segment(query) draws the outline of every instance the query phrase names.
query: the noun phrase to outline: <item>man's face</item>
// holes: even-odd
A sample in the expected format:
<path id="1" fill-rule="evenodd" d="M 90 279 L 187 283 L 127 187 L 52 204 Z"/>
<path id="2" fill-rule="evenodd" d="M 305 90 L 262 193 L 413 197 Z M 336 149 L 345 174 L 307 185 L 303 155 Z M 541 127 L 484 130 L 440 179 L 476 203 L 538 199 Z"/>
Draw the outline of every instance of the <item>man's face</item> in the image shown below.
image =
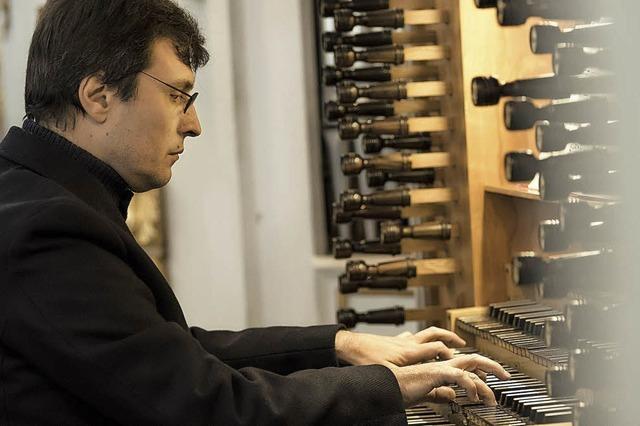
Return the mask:
<path id="1" fill-rule="evenodd" d="M 184 139 L 188 136 L 197 136 L 202 132 L 194 104 L 184 114 L 185 96 L 165 85 L 144 74 L 139 74 L 136 95 L 127 102 L 118 102 L 113 112 L 108 138 L 108 162 L 121 175 L 134 191 L 141 192 L 167 185 L 171 177 L 171 167 L 178 159 L 178 154 L 184 150 Z M 145 72 L 187 93 L 191 93 L 195 78 L 193 71 L 179 60 L 171 41 L 166 39 L 159 39 L 152 45 L 151 62 Z"/>

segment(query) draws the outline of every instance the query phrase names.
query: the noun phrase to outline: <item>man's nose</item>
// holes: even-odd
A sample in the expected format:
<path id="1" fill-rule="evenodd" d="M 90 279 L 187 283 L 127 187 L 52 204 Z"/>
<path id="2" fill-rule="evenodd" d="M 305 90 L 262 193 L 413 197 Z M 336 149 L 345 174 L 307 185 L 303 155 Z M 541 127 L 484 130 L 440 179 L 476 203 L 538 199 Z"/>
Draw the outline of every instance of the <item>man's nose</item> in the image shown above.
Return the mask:
<path id="1" fill-rule="evenodd" d="M 182 122 L 181 134 L 185 136 L 195 137 L 199 136 L 202 132 L 201 126 L 196 109 L 195 105 L 192 105 L 187 111 L 184 115 Z"/>

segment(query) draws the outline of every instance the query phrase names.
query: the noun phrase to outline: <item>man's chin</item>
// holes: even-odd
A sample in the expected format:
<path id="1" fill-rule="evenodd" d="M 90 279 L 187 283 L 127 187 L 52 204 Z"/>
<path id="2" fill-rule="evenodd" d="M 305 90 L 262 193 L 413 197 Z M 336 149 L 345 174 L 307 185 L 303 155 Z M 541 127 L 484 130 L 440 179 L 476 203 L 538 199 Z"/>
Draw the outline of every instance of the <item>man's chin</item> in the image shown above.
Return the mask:
<path id="1" fill-rule="evenodd" d="M 131 190 L 136 193 L 141 193 L 160 188 L 166 186 L 169 182 L 172 176 L 171 168 L 165 175 L 161 176 L 151 176 L 143 182 L 140 182 L 135 185 L 131 185 Z"/>

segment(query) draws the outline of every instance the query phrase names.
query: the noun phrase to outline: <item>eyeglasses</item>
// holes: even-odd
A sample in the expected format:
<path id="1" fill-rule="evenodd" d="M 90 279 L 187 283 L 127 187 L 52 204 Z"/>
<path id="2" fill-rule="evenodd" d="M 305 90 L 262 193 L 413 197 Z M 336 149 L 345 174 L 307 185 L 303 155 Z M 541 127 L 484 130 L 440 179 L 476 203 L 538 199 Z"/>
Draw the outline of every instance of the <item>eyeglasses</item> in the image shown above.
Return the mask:
<path id="1" fill-rule="evenodd" d="M 167 83 L 143 71 L 140 72 L 155 80 L 176 91 L 182 94 L 188 98 L 183 111 L 186 115 L 188 108 L 193 104 L 197 97 L 198 97 L 199 93 L 197 92 L 190 94 Z"/>

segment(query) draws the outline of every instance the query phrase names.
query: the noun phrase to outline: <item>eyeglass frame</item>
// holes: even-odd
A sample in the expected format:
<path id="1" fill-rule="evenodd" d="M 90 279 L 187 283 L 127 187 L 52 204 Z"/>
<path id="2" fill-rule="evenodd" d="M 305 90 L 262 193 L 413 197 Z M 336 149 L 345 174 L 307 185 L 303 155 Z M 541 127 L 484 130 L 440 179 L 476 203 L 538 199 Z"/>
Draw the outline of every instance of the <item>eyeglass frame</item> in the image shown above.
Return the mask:
<path id="1" fill-rule="evenodd" d="M 165 82 L 154 76 L 144 71 L 139 71 L 143 74 L 155 80 L 176 91 L 186 96 L 188 100 L 183 111 L 184 114 L 186 114 L 189 108 L 192 106 L 199 94 L 199 92 L 194 92 L 192 95 L 170 84 Z"/>

